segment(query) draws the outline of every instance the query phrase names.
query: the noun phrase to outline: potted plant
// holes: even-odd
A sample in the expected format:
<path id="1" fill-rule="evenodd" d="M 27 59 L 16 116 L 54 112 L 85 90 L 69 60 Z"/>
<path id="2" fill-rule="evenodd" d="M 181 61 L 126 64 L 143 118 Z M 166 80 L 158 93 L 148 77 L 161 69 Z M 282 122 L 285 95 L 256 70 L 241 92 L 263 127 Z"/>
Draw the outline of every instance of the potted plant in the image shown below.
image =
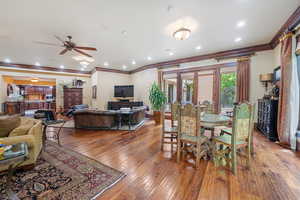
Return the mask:
<path id="1" fill-rule="evenodd" d="M 167 100 L 166 96 L 156 83 L 153 83 L 150 89 L 149 99 L 152 107 L 153 113 L 153 117 L 155 121 L 156 125 L 162 124 L 161 123 L 161 110 L 164 105 L 165 104 Z"/>

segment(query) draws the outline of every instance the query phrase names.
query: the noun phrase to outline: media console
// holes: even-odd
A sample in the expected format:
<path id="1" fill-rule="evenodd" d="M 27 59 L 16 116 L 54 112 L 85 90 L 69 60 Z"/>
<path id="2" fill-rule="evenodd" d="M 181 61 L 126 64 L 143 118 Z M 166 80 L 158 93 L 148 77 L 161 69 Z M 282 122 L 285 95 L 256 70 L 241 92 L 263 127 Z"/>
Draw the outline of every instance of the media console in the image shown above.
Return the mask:
<path id="1" fill-rule="evenodd" d="M 120 110 L 122 108 L 130 108 L 132 109 L 134 107 L 139 107 L 144 106 L 143 102 L 141 101 L 135 101 L 137 102 L 131 101 L 133 102 L 129 101 L 110 101 L 109 103 L 108 101 L 107 108 L 109 110 Z"/>

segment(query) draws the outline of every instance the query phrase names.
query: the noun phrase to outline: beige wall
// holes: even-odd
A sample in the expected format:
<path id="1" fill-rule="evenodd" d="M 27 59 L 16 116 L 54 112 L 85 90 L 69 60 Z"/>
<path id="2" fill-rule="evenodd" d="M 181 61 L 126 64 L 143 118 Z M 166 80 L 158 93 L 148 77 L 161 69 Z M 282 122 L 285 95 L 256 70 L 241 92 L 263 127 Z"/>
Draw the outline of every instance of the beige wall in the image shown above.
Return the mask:
<path id="1" fill-rule="evenodd" d="M 213 76 L 211 75 L 207 76 L 199 76 L 198 85 L 198 102 L 202 102 L 206 100 L 211 102 L 213 101 L 212 97 L 213 91 Z"/>
<path id="2" fill-rule="evenodd" d="M 135 73 L 131 75 L 132 81 L 133 86 L 134 84 L 134 89 L 135 101 L 143 101 L 146 106 L 147 104 L 150 108 L 149 97 L 149 91 L 151 86 L 155 81 L 157 84 L 158 80 L 158 73 L 157 69 L 150 69 Z"/>
<path id="3" fill-rule="evenodd" d="M 103 110 L 107 109 L 107 102 L 110 101 L 114 100 L 114 86 L 117 85 L 132 85 L 132 82 L 131 77 L 129 74 L 125 74 L 106 72 L 98 71 L 93 74 L 92 79 L 92 85 L 93 85 L 97 83 L 97 98 L 96 100 L 92 100 L 93 107 L 96 108 Z"/>

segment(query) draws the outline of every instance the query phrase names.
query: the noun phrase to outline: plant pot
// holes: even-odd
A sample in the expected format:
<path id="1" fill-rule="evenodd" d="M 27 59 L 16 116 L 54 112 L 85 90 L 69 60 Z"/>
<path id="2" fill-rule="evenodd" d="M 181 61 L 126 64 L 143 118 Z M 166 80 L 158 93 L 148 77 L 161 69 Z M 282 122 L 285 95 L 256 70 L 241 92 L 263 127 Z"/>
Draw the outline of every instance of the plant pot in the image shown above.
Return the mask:
<path id="1" fill-rule="evenodd" d="M 155 122 L 156 125 L 160 125 L 161 123 L 161 112 L 159 111 L 153 111 L 153 118 Z"/>

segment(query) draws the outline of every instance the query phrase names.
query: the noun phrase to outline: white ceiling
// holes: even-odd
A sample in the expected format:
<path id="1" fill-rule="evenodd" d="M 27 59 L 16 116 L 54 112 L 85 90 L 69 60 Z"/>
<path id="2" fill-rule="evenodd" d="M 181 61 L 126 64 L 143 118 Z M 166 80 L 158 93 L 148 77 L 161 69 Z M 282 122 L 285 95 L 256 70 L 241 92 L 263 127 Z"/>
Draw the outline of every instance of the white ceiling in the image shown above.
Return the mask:
<path id="1" fill-rule="evenodd" d="M 63 65 L 67 68 L 80 69 L 79 64 L 71 58 L 72 53 L 68 53 L 63 56 L 57 55 L 63 48 L 38 44 L 33 41 L 41 41 L 60 44 L 53 36 L 57 35 L 63 38 L 67 35 L 72 35 L 74 42 L 81 46 L 90 46 L 98 48 L 98 52 L 91 52 L 96 61 L 87 68 L 91 69 L 96 66 L 102 66 L 106 60 L 109 64 L 109 68 L 122 69 L 122 65 L 126 65 L 129 70 L 148 64 L 180 58 L 259 44 L 268 43 L 292 13 L 300 4 L 300 0 L 172 0 L 75 0 L 28 0 L 24 1 L 16 0 L 1 0 L 0 25 L 0 61 L 8 58 L 14 63 L 33 64 L 38 61 L 41 65 L 57 67 Z M 173 31 L 183 26 L 192 30 L 191 38 L 184 41 L 178 41 L 171 37 Z M 246 20 L 246 26 L 242 28 L 237 28 L 236 23 L 241 20 Z M 238 43 L 233 41 L 238 37 L 242 37 L 242 41 Z M 197 52 L 194 48 L 199 45 L 203 47 Z M 174 56 L 169 55 L 166 49 L 174 52 Z M 146 56 L 152 56 L 152 60 L 148 61 Z M 137 61 L 135 66 L 131 64 L 132 60 Z M 121 34 L 125 30 L 128 34 Z"/>

